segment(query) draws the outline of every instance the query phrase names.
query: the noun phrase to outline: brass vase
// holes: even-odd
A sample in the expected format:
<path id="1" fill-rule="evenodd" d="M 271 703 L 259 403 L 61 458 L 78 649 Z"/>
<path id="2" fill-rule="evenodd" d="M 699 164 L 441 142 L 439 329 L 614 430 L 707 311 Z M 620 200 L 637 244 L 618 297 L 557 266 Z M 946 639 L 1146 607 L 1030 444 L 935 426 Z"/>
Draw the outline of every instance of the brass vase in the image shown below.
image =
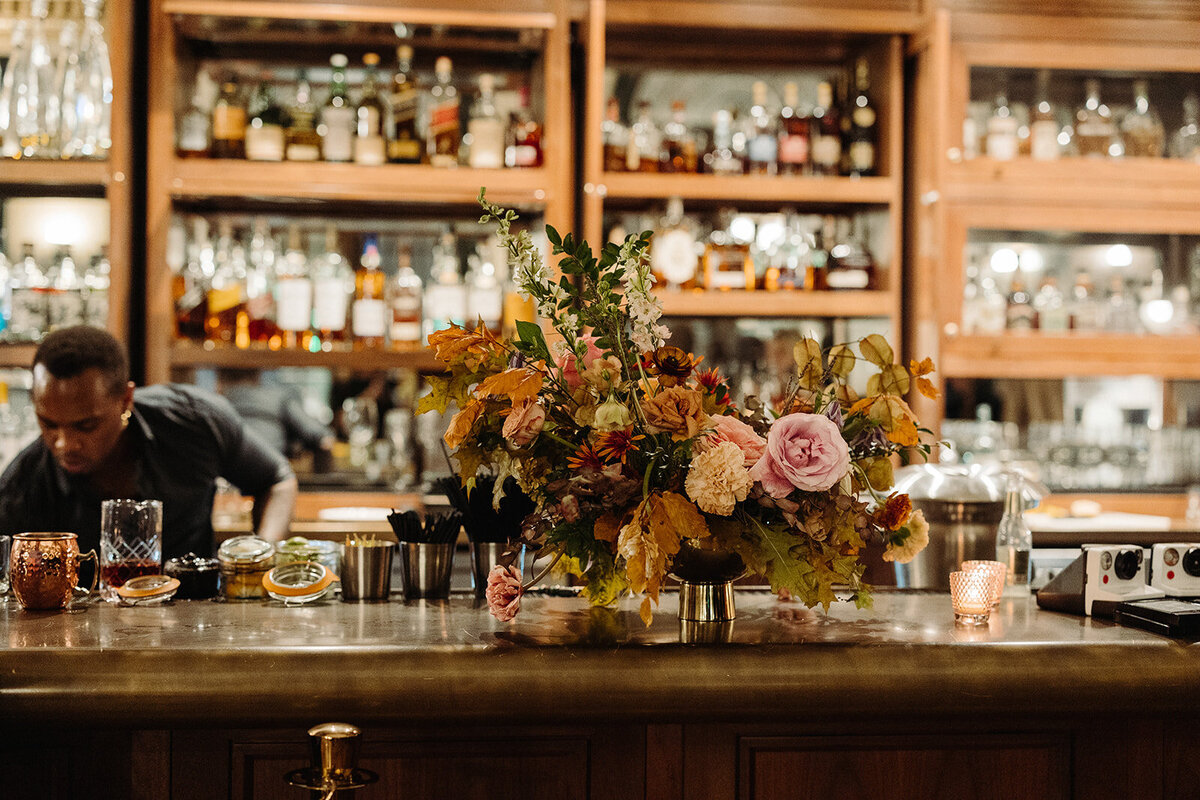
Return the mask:
<path id="1" fill-rule="evenodd" d="M 743 560 L 737 553 L 713 547 L 704 542 L 688 539 L 683 542 L 673 562 L 671 574 L 680 581 L 679 614 L 680 621 L 704 623 L 731 622 L 736 616 L 733 581 L 743 576 L 746 570 Z"/>

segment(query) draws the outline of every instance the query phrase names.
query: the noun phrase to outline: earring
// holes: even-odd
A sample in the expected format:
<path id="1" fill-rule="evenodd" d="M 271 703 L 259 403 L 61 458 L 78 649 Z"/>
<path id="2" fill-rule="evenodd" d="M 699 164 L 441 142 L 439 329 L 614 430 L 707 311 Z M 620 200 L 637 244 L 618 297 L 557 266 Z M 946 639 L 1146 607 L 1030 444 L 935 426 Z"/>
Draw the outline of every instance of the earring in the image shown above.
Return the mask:
<path id="1" fill-rule="evenodd" d="M 132 414 L 131 409 L 126 409 L 121 415 L 121 420 L 123 428 L 127 427 L 131 418 Z"/>

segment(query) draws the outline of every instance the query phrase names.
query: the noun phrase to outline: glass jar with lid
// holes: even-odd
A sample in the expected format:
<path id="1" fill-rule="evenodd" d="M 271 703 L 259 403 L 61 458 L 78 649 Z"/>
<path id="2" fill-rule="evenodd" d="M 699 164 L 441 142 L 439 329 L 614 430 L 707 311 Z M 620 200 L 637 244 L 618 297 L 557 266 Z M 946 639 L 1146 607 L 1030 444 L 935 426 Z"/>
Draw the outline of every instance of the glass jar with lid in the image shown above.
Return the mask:
<path id="1" fill-rule="evenodd" d="M 155 605 L 169 601 L 175 596 L 181 584 L 178 579 L 162 574 L 140 576 L 130 579 L 115 590 L 121 606 L 140 606 Z"/>
<path id="2" fill-rule="evenodd" d="M 234 537 L 224 542 L 217 551 L 221 581 L 221 595 L 227 600 L 239 600 L 262 599 L 267 596 L 262 581 L 264 576 L 274 565 L 276 551 L 273 543 L 256 536 L 244 535 Z"/>
<path id="3" fill-rule="evenodd" d="M 263 585 L 270 597 L 287 605 L 304 604 L 320 599 L 326 595 L 334 580 L 333 573 L 325 566 L 314 561 L 298 561 L 277 566 L 267 572 L 263 579 Z"/>
<path id="4" fill-rule="evenodd" d="M 169 559 L 164 566 L 164 574 L 177 579 L 180 585 L 175 597 L 181 599 L 210 599 L 217 595 L 218 587 L 219 565 L 217 559 L 200 557 L 193 553 L 189 553 L 183 556 Z"/>

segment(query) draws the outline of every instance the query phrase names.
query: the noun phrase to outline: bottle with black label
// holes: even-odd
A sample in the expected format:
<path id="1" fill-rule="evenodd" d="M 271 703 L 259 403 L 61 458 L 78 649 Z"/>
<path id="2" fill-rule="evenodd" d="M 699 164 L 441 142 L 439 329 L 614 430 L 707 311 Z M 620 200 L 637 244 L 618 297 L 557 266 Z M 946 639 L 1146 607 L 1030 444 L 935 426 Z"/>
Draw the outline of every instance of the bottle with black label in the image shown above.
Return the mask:
<path id="1" fill-rule="evenodd" d="M 421 163 L 424 153 L 424 145 L 418 129 L 417 121 L 420 92 L 412 66 L 413 51 L 411 46 L 402 45 L 397 48 L 398 66 L 392 80 L 390 99 L 392 118 L 387 148 L 389 161 L 395 163 Z"/>
<path id="2" fill-rule="evenodd" d="M 869 81 L 868 64 L 865 58 L 861 57 L 857 60 L 855 74 L 855 89 L 849 106 L 850 126 L 848 137 L 848 159 L 850 176 L 868 176 L 876 173 L 876 162 L 877 114 L 869 95 L 870 86 Z"/>

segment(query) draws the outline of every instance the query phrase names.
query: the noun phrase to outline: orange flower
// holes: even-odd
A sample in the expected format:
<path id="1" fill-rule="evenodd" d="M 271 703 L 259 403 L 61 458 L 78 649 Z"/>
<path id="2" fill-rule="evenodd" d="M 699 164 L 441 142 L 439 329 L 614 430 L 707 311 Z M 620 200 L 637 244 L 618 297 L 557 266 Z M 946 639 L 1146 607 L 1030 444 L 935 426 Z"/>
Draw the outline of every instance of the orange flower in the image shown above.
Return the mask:
<path id="1" fill-rule="evenodd" d="M 599 470 L 603 469 L 604 463 L 602 459 L 592 447 L 586 443 L 581 445 L 574 455 L 568 457 L 567 462 L 568 466 L 575 470 L 592 469 Z"/>
<path id="2" fill-rule="evenodd" d="M 611 431 L 602 434 L 598 437 L 596 453 L 607 462 L 618 461 L 623 464 L 628 454 L 637 449 L 637 441 L 644 439 L 644 435 L 633 435 L 633 428 Z"/>
<path id="3" fill-rule="evenodd" d="M 875 512 L 876 523 L 886 530 L 897 530 L 907 522 L 912 512 L 911 500 L 907 494 L 893 494 L 888 497 L 884 506 Z"/>
<path id="4" fill-rule="evenodd" d="M 665 346 L 657 349 L 650 355 L 654 373 L 659 376 L 661 385 L 668 388 L 679 384 L 688 378 L 699 362 L 693 355 L 677 347 Z"/>

